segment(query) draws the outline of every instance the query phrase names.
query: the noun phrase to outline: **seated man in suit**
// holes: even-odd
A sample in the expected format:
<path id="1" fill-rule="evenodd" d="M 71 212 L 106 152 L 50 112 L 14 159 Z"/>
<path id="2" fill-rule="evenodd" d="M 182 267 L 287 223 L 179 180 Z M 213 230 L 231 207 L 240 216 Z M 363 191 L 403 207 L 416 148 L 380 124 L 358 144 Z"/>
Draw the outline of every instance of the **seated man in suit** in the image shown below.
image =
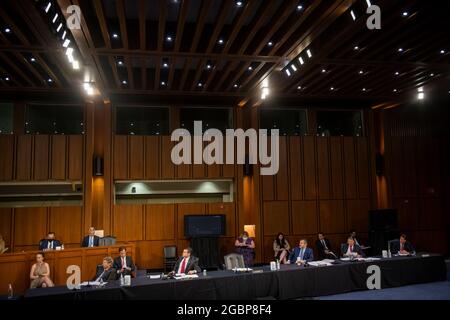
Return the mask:
<path id="1" fill-rule="evenodd" d="M 136 268 L 134 264 L 131 256 L 127 256 L 126 248 L 125 247 L 121 247 L 120 246 L 119 251 L 120 256 L 115 258 L 113 267 L 117 270 L 118 274 L 129 275 L 135 276 L 135 270 Z"/>
<path id="2" fill-rule="evenodd" d="M 47 237 L 46 239 L 42 239 L 39 244 L 39 251 L 53 250 L 57 248 L 55 247 L 61 247 L 61 245 L 60 241 L 55 239 L 55 233 L 53 232 L 48 232 Z"/>
<path id="3" fill-rule="evenodd" d="M 198 265 L 198 258 L 195 258 L 197 257 L 191 255 L 192 251 L 192 248 L 188 247 L 183 250 L 183 252 L 182 257 L 179 258 L 174 267 L 174 269 L 170 274 L 174 275 L 175 274 L 194 274 L 202 271 L 201 270 L 201 269 Z"/>
<path id="4" fill-rule="evenodd" d="M 407 238 L 405 234 L 401 234 L 399 240 L 394 242 L 393 243 L 391 247 L 391 252 L 394 254 L 398 254 L 407 255 L 411 254 L 415 252 L 415 250 L 412 244 L 408 241 L 407 242 Z"/>
<path id="5" fill-rule="evenodd" d="M 319 255 L 319 259 L 322 260 L 327 258 L 334 259 L 335 257 L 333 253 L 332 252 L 330 241 L 326 238 L 324 236 L 322 232 L 318 232 L 318 238 L 316 241 L 316 247 Z"/>
<path id="6" fill-rule="evenodd" d="M 352 237 L 354 239 L 355 245 L 359 246 L 359 247 L 363 246 L 359 241 L 357 237 L 357 235 L 356 230 L 352 229 L 349 233 L 349 237 Z"/>
<path id="7" fill-rule="evenodd" d="M 98 268 L 97 269 L 96 274 L 92 281 L 104 282 L 109 281 L 116 280 L 117 276 L 117 271 L 113 267 L 113 259 L 108 256 L 103 259 L 102 267 Z"/>
<path id="8" fill-rule="evenodd" d="M 305 264 L 309 262 L 314 260 L 313 250 L 312 249 L 307 247 L 307 243 L 308 244 L 306 239 L 301 239 L 298 247 L 295 247 L 291 255 L 290 262 L 290 263 Z"/>
<path id="9" fill-rule="evenodd" d="M 99 243 L 100 237 L 96 236 L 95 233 L 95 229 L 94 227 L 90 227 L 89 230 L 89 235 L 83 238 L 83 240 L 81 244 L 81 247 L 95 247 L 99 246 Z"/>
<path id="10" fill-rule="evenodd" d="M 341 249 L 341 253 L 343 257 L 351 257 L 349 256 L 357 257 L 361 257 L 365 256 L 360 246 L 355 243 L 355 239 L 351 236 L 349 236 L 347 240 L 347 244 L 343 245 Z"/>

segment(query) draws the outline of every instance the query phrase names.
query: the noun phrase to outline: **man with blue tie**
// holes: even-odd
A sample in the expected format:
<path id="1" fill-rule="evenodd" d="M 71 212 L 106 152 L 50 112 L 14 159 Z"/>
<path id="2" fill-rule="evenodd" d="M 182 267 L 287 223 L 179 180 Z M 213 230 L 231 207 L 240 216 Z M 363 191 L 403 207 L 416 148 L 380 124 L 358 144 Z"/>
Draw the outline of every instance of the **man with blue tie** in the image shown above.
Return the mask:
<path id="1" fill-rule="evenodd" d="M 99 242 L 100 238 L 99 237 L 95 235 L 95 229 L 94 227 L 90 227 L 89 230 L 89 235 L 85 237 L 84 238 L 81 245 L 83 247 L 95 247 L 99 246 Z"/>
<path id="2" fill-rule="evenodd" d="M 290 262 L 293 263 L 301 264 L 302 265 L 314 260 L 313 250 L 312 249 L 307 247 L 307 243 L 308 244 L 306 239 L 301 239 L 298 247 L 294 248 L 293 252 L 291 255 Z"/>

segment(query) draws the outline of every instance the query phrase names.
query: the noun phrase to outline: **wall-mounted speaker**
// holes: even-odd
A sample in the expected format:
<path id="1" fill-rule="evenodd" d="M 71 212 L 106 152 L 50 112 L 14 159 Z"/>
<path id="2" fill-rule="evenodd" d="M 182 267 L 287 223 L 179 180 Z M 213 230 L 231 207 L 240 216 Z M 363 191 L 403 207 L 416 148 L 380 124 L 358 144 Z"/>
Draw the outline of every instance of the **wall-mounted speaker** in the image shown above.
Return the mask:
<path id="1" fill-rule="evenodd" d="M 384 172 L 384 157 L 382 154 L 378 153 L 376 155 L 375 161 L 376 175 L 378 176 L 382 176 Z"/>
<path id="2" fill-rule="evenodd" d="M 103 176 L 103 171 L 104 173 L 103 166 L 103 158 L 99 157 L 100 156 L 96 156 L 94 157 L 93 170 L 93 175 L 96 176 Z"/>
<path id="3" fill-rule="evenodd" d="M 243 169 L 244 173 L 244 176 L 252 176 L 253 172 L 253 166 L 249 161 L 249 155 L 246 155 L 245 157 L 245 161 Z"/>

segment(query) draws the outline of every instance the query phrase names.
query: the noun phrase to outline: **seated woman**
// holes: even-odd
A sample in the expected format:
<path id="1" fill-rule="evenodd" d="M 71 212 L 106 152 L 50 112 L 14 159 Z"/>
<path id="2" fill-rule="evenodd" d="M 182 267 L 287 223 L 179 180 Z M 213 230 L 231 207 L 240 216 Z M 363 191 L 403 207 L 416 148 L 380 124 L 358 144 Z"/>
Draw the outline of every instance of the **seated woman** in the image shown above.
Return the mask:
<path id="1" fill-rule="evenodd" d="M 275 258 L 276 259 L 280 261 L 280 263 L 286 264 L 288 258 L 290 253 L 290 245 L 288 241 L 285 238 L 284 234 L 280 232 L 277 236 L 273 243 L 274 256 Z"/>
<path id="2" fill-rule="evenodd" d="M 255 244 L 252 238 L 250 238 L 247 231 L 244 231 L 241 237 L 237 238 L 235 242 L 236 251 L 237 253 L 242 255 L 244 259 L 245 267 L 249 267 L 253 266 L 253 261 L 255 253 L 254 248 L 255 248 Z"/>
<path id="3" fill-rule="evenodd" d="M 50 268 L 48 263 L 44 262 L 45 257 L 43 253 L 36 253 L 36 263 L 32 267 L 30 273 L 30 277 L 31 281 L 30 288 L 38 288 L 53 287 L 54 285 L 50 277 Z"/>
<path id="4" fill-rule="evenodd" d="M 117 276 L 117 271 L 113 267 L 113 259 L 108 256 L 103 259 L 102 267 L 98 268 L 95 276 L 92 281 L 105 282 L 113 280 L 116 280 Z"/>

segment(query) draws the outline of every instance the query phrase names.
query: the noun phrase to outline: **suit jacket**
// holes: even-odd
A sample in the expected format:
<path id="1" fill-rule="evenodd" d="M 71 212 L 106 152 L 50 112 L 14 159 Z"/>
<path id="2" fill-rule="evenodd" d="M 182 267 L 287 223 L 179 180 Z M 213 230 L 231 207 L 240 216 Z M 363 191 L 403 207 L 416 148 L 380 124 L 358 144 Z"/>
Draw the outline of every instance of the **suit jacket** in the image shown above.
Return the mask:
<path id="1" fill-rule="evenodd" d="M 81 245 L 83 247 L 88 247 L 89 245 L 89 236 L 85 236 L 87 237 L 84 237 L 82 242 Z M 99 246 L 99 243 L 100 237 L 94 235 L 94 247 Z"/>
<path id="2" fill-rule="evenodd" d="M 129 268 L 131 268 L 131 271 L 128 271 L 128 270 L 124 272 L 124 275 L 129 274 L 131 274 L 131 272 L 134 272 L 136 268 L 131 256 L 126 256 L 126 266 Z M 115 258 L 114 261 L 113 267 L 118 271 L 120 271 L 122 268 L 122 260 L 120 256 L 119 256 Z"/>
<path id="3" fill-rule="evenodd" d="M 359 255 L 361 256 L 365 256 L 360 246 L 359 246 L 355 244 L 353 247 L 353 252 L 355 252 Z M 343 256 L 347 253 L 348 249 L 348 244 L 344 244 L 341 249 L 341 255 Z"/>
<path id="4" fill-rule="evenodd" d="M 326 249 L 325 248 L 322 243 L 318 238 L 316 242 L 316 247 L 319 254 L 319 258 L 322 259 L 324 259 L 327 255 L 325 252 Z M 332 251 L 330 241 L 326 238 L 324 238 L 324 241 L 328 250 L 331 251 Z"/>
<path id="5" fill-rule="evenodd" d="M 197 273 L 201 272 L 201 268 L 198 265 L 198 258 L 195 257 L 191 255 L 187 264 L 185 268 L 185 273 L 189 273 L 188 272 L 193 270 L 197 271 Z M 180 257 L 176 263 L 174 267 L 174 272 L 177 273 L 180 266 L 184 258 L 182 257 Z"/>
<path id="6" fill-rule="evenodd" d="M 115 268 L 110 268 L 109 270 L 105 271 L 103 267 L 104 266 L 99 266 L 96 271 L 96 276 L 91 280 L 94 281 L 97 279 L 101 276 L 101 278 L 104 282 L 116 280 L 117 278 L 117 272 Z"/>
<path id="7" fill-rule="evenodd" d="M 400 241 L 398 240 L 394 242 L 393 242 L 390 249 L 391 249 L 391 253 L 395 254 L 399 252 L 400 250 Z M 408 241 L 406 241 L 403 249 L 409 252 L 410 253 L 414 252 L 415 250 L 412 244 Z"/>
<path id="8" fill-rule="evenodd" d="M 304 252 L 303 256 L 303 260 L 309 262 L 314 260 L 313 250 L 312 249 L 307 247 Z M 297 257 L 299 257 L 300 256 L 301 248 L 297 246 L 298 247 L 295 247 L 291 255 L 290 261 L 291 263 L 295 263 L 297 261 Z"/>
<path id="9" fill-rule="evenodd" d="M 40 251 L 44 250 L 48 248 L 49 240 L 47 239 L 42 239 L 39 244 L 39 249 Z M 55 239 L 51 241 L 53 241 L 53 249 L 56 249 L 56 247 L 60 247 L 61 245 L 60 241 Z"/>

